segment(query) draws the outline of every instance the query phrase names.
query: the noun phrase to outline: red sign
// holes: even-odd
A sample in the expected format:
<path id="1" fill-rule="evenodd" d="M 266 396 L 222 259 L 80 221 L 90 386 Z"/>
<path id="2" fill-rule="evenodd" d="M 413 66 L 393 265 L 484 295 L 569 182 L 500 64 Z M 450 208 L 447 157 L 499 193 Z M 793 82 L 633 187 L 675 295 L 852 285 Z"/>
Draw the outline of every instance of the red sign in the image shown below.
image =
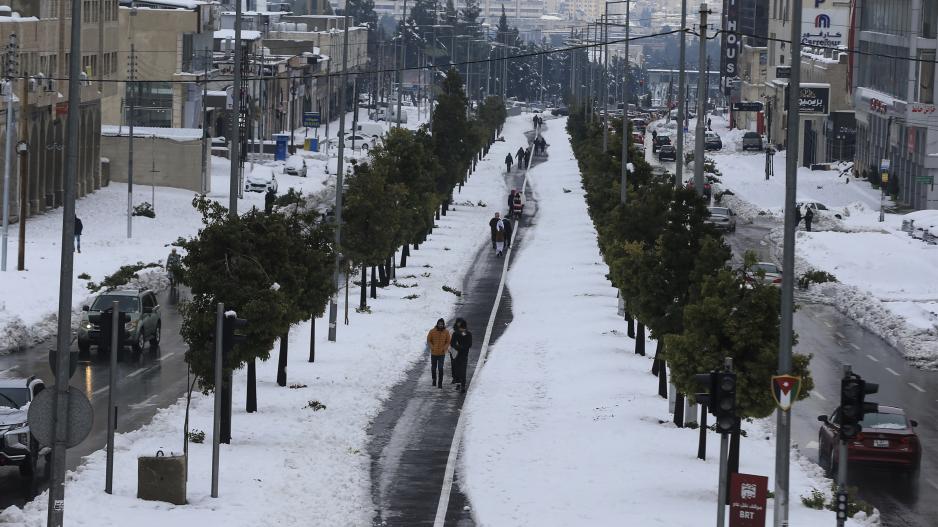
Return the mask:
<path id="1" fill-rule="evenodd" d="M 869 102 L 870 110 L 875 112 L 884 114 L 887 113 L 889 107 L 887 103 L 875 98 L 871 98 Z"/>
<path id="2" fill-rule="evenodd" d="M 733 473 L 731 477 L 730 490 L 730 506 L 729 527 L 765 527 L 767 491 L 768 478 L 763 476 Z"/>
<path id="3" fill-rule="evenodd" d="M 67 114 L 69 106 L 68 107 L 69 102 L 59 102 L 61 103 L 56 103 L 55 108 L 55 113 L 56 117 Z"/>

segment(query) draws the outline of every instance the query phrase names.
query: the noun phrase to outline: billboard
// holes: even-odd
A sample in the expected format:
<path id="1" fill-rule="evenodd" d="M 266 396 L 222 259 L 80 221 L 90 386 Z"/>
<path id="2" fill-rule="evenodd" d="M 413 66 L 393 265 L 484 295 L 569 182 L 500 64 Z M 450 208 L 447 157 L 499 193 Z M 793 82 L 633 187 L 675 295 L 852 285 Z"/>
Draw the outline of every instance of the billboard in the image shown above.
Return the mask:
<path id="1" fill-rule="evenodd" d="M 830 85 L 807 85 L 803 84 L 800 86 L 799 101 L 799 112 L 803 115 L 808 114 L 823 115 L 827 115 L 829 111 Z M 785 110 L 788 111 L 788 85 L 785 88 Z"/>
<path id="2" fill-rule="evenodd" d="M 721 83 L 724 88 L 724 93 L 729 96 L 731 92 L 731 87 L 727 81 L 734 78 L 738 77 L 737 63 L 739 52 L 741 45 L 740 37 L 735 33 L 738 29 L 739 5 L 740 0 L 723 0 L 722 38 L 721 43 Z"/>
<path id="3" fill-rule="evenodd" d="M 806 46 L 823 47 L 830 47 L 834 48 L 848 45 L 849 7 L 842 5 L 835 6 L 833 0 L 807 0 L 804 5 L 802 16 L 802 44 Z"/>

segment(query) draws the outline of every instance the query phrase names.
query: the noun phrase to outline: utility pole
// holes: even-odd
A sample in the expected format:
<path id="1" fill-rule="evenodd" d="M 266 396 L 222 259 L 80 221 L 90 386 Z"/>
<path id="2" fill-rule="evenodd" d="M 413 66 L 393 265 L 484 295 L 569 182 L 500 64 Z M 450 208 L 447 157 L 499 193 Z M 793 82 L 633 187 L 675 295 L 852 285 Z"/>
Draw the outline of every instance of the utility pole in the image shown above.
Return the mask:
<path id="1" fill-rule="evenodd" d="M 238 202 L 240 182 L 240 156 L 241 129 L 240 125 L 242 98 L 241 90 L 242 86 L 242 36 L 241 32 L 242 24 L 241 18 L 242 14 L 242 1 L 236 0 L 236 5 L 234 29 L 235 37 L 234 69 L 232 92 L 233 101 L 232 116 L 230 120 L 231 132 L 231 140 L 229 152 L 230 167 L 229 196 L 229 216 L 235 219 L 238 215 Z"/>
<path id="2" fill-rule="evenodd" d="M 53 424 L 54 438 L 52 448 L 52 466 L 48 492 L 47 523 L 48 527 L 62 527 L 64 518 L 65 496 L 66 453 L 68 444 L 69 378 L 70 347 L 72 334 L 71 322 L 73 282 L 76 175 L 79 162 L 78 142 L 81 95 L 80 86 L 81 44 L 81 0 L 72 0 L 71 35 L 68 75 L 68 109 L 66 129 L 66 159 L 64 164 L 62 228 L 58 307 L 53 410 Z"/>
<path id="3" fill-rule="evenodd" d="M 344 18 L 345 23 L 342 64 L 342 71 L 340 93 L 338 155 L 336 179 L 335 230 L 335 253 L 334 282 L 336 290 L 330 300 L 328 340 L 332 342 L 336 341 L 338 305 L 338 291 L 340 287 L 340 266 L 342 262 L 341 245 L 341 236 L 343 192 L 343 167 L 345 122 L 346 86 L 348 78 L 347 57 L 348 53 L 348 28 L 349 18 L 346 14 Z M 400 89 L 398 95 L 398 107 L 400 112 Z M 398 113 L 398 127 L 400 124 L 400 113 Z"/>
<path id="4" fill-rule="evenodd" d="M 116 408 L 117 366 L 118 351 L 120 347 L 120 316 L 119 301 L 113 300 L 111 309 L 111 313 L 103 312 L 101 317 L 112 316 L 109 357 L 109 373 L 108 397 L 106 457 L 106 472 L 105 493 L 112 494 L 114 455 L 114 437 L 116 429 L 117 406 Z"/>
<path id="5" fill-rule="evenodd" d="M 17 60 L 17 38 L 15 34 L 11 33 L 7 50 L 4 87 L 7 93 L 6 110 L 6 130 L 2 206 L 2 249 L 0 249 L 0 271 L 6 271 L 9 222 L 9 196 L 10 176 L 13 152 L 12 146 L 14 139 L 14 78 L 16 74 Z"/>
<path id="6" fill-rule="evenodd" d="M 207 101 L 207 85 L 210 65 L 212 61 L 209 58 L 210 50 L 205 50 L 204 74 L 202 90 L 202 130 L 203 128 L 202 141 L 201 178 L 201 190 L 204 195 L 208 192 L 208 149 L 209 133 L 208 112 L 206 103 Z"/>
<path id="7" fill-rule="evenodd" d="M 135 82 L 136 70 L 136 60 L 134 40 L 132 35 L 131 39 L 129 70 L 129 81 L 127 93 L 128 105 L 128 123 L 129 127 L 128 148 L 128 172 L 127 217 L 127 237 L 129 240 L 132 236 L 133 201 L 134 153 L 134 129 L 135 107 L 135 96 L 136 86 Z M 131 16 L 136 17 L 136 9 L 131 7 Z M 133 21 L 131 21 L 131 36 L 133 33 Z"/>
<path id="8" fill-rule="evenodd" d="M 608 17 L 608 2 L 605 2 L 604 9 L 602 30 L 603 40 L 603 58 L 602 81 L 601 91 L 602 107 L 603 141 L 603 152 L 607 152 L 608 148 L 608 26 L 609 22 Z"/>
<path id="9" fill-rule="evenodd" d="M 893 118 L 889 117 L 887 121 L 887 128 L 886 132 L 884 152 L 882 160 L 886 162 L 886 163 L 881 162 L 881 177 L 880 184 L 881 194 L 879 216 L 878 222 L 884 222 L 884 213 L 886 190 L 889 178 L 889 169 L 888 164 L 891 158 L 890 153 L 890 141 Z"/>
<path id="10" fill-rule="evenodd" d="M 622 126 L 622 140 L 621 168 L 620 200 L 623 204 L 627 202 L 628 193 L 627 191 L 629 155 L 628 146 L 628 141 L 629 137 L 628 128 L 629 121 L 628 116 L 630 73 L 631 74 L 629 55 L 630 21 L 630 1 L 626 1 L 626 12 L 624 54 L 624 76 L 622 92 L 623 103 Z"/>
<path id="11" fill-rule="evenodd" d="M 686 106 L 686 45 L 687 15 L 687 0 L 681 0 L 681 28 L 679 52 L 679 89 L 678 118 L 675 172 L 675 188 L 679 188 L 683 185 L 684 151 L 685 142 L 684 129 Z M 695 166 L 701 163 L 695 159 Z M 668 111 L 670 114 L 670 107 Z"/>
<path id="12" fill-rule="evenodd" d="M 798 149 L 800 126 L 800 74 L 801 54 L 802 2 L 793 2 L 792 7 L 790 51 L 791 55 L 791 72 L 789 82 L 787 126 L 786 179 L 785 195 L 781 299 L 781 312 L 778 363 L 778 375 L 790 375 L 792 370 L 793 304 L 796 214 L 795 209 L 797 185 Z M 774 527 L 788 527 L 790 442 L 791 430 L 790 409 L 784 410 L 778 408 L 777 413 Z"/>
<path id="13" fill-rule="evenodd" d="M 18 236 L 18 258 L 17 271 L 25 271 L 25 258 L 26 218 L 28 214 L 28 171 L 29 167 L 28 144 L 29 139 L 27 114 L 30 79 L 23 77 L 23 91 L 20 116 L 20 140 L 18 144 L 20 180 L 19 191 L 19 213 Z"/>
<path id="14" fill-rule="evenodd" d="M 396 79 L 398 84 L 397 89 L 397 107 L 396 125 L 399 129 L 401 125 L 402 98 L 403 76 L 403 71 L 406 67 L 406 47 L 407 25 L 406 21 L 407 5 L 407 0 L 404 0 L 402 15 L 401 53 L 401 60 L 397 67 Z M 335 317 L 330 313 L 330 340 L 334 342 L 334 331 Z"/>
<path id="15" fill-rule="evenodd" d="M 705 128 L 705 106 L 704 87 L 705 77 L 700 70 L 706 62 L 706 46 L 707 16 L 710 12 L 706 3 L 701 3 L 699 12 L 700 16 L 699 37 L 698 73 L 697 84 L 697 117 L 695 135 L 694 183 L 697 194 L 703 196 L 704 186 L 704 150 Z M 685 124 L 682 119 L 678 126 L 680 131 Z"/>

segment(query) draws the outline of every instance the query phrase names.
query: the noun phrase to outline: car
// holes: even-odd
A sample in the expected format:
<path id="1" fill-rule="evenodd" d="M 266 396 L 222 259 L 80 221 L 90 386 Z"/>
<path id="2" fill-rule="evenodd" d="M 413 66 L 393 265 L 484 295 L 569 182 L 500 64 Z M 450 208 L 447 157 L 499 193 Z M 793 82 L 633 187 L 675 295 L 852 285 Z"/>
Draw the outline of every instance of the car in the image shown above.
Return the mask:
<path id="1" fill-rule="evenodd" d="M 653 140 L 652 144 L 653 148 L 653 152 L 657 152 L 660 147 L 664 145 L 672 145 L 671 135 L 665 132 L 660 132 L 653 136 Z"/>
<path id="2" fill-rule="evenodd" d="M 757 262 L 748 269 L 745 277 L 747 282 L 754 283 L 757 281 L 767 285 L 771 285 L 780 286 L 782 279 L 782 271 L 775 263 L 769 262 Z"/>
<path id="3" fill-rule="evenodd" d="M 567 116 L 569 115 L 569 111 L 567 107 L 559 107 L 551 110 L 551 114 L 554 116 Z"/>
<path id="4" fill-rule="evenodd" d="M 709 201 L 711 197 L 712 191 L 711 183 L 705 180 L 703 191 L 703 197 Z M 695 187 L 693 178 L 691 178 L 685 181 L 686 187 L 690 189 L 694 189 Z"/>
<path id="5" fill-rule="evenodd" d="M 830 210 L 825 205 L 819 202 L 811 200 L 804 200 L 796 203 L 796 207 L 804 212 L 808 208 L 812 209 L 815 214 L 819 212 L 826 211 Z"/>
<path id="6" fill-rule="evenodd" d="M 705 150 L 721 150 L 723 145 L 720 136 L 714 132 L 709 131 L 705 133 L 705 140 L 704 142 Z"/>
<path id="7" fill-rule="evenodd" d="M 35 377 L 25 379 L 0 379 L 0 466 L 17 466 L 21 476 L 31 478 L 37 476 L 38 461 L 44 457 L 47 471 L 51 466 L 50 462 L 51 448 L 42 447 L 31 433 L 27 418 L 30 403 L 46 388 L 43 381 Z"/>
<path id="8" fill-rule="evenodd" d="M 708 219 L 705 222 L 712 225 L 718 230 L 726 232 L 735 232 L 736 228 L 736 216 L 732 209 L 725 207 L 707 207 L 710 214 Z"/>
<path id="9" fill-rule="evenodd" d="M 249 174 L 244 177 L 244 192 L 266 192 L 271 188 L 274 192 L 278 192 L 278 182 L 272 170 L 270 177 L 268 177 L 262 173 L 256 172 Z"/>
<path id="10" fill-rule="evenodd" d="M 875 412 L 866 412 L 860 424 L 861 432 L 847 444 L 847 459 L 848 465 L 860 464 L 874 466 L 898 468 L 916 479 L 920 468 L 922 451 L 921 444 L 915 430 L 918 424 L 915 420 L 908 418 L 903 409 L 894 406 L 878 405 Z M 819 464 L 830 474 L 835 474 L 840 460 L 838 450 L 841 411 L 839 407 L 830 415 L 817 416 L 821 424 L 819 431 Z"/>
<path id="11" fill-rule="evenodd" d="M 297 165 L 294 163 L 287 163 L 284 168 L 284 173 L 293 176 L 306 177 L 308 169 L 305 160 L 302 160 L 301 164 Z"/>
<path id="12" fill-rule="evenodd" d="M 676 149 L 673 145 L 669 144 L 665 144 L 660 146 L 657 153 L 659 161 L 676 161 Z"/>
<path id="13" fill-rule="evenodd" d="M 647 122 L 641 118 L 634 118 L 630 121 L 632 122 L 633 129 L 641 133 L 645 132 L 647 126 Z"/>
<path id="14" fill-rule="evenodd" d="M 632 133 L 632 143 L 635 145 L 643 145 L 645 141 L 645 138 L 643 133 L 637 131 Z"/>
<path id="15" fill-rule="evenodd" d="M 763 149 L 763 145 L 762 136 L 756 132 L 750 132 L 746 132 L 743 136 L 741 146 L 743 151 L 752 149 L 761 151 Z"/>
<path id="16" fill-rule="evenodd" d="M 100 330 L 100 317 L 105 310 L 111 308 L 113 302 L 117 300 L 119 310 L 130 318 L 124 325 L 124 338 L 118 348 L 128 345 L 136 352 L 141 352 L 149 340 L 151 351 L 158 347 L 161 336 L 161 307 L 154 292 L 145 288 L 143 289 L 122 289 L 103 292 L 97 296 L 90 306 L 83 306 L 78 333 L 78 346 L 81 353 L 87 356 L 92 345 L 97 346 L 99 353 L 104 351 L 109 353 L 111 351 L 102 349 L 102 336 Z"/>

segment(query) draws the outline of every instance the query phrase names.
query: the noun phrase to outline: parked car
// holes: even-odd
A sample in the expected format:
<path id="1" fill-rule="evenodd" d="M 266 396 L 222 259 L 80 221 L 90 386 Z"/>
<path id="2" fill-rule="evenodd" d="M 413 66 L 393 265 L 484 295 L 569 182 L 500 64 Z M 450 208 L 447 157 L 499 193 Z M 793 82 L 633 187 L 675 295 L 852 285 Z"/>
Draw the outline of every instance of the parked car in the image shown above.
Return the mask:
<path id="1" fill-rule="evenodd" d="M 811 200 L 804 200 L 806 201 L 797 202 L 795 207 L 801 209 L 803 213 L 807 207 L 813 210 L 815 214 L 829 210 L 825 205 L 819 202 Z"/>
<path id="2" fill-rule="evenodd" d="M 645 137 L 643 133 L 639 132 L 633 132 L 632 135 L 632 140 L 633 144 L 637 145 L 642 144 L 640 145 L 644 145 L 645 139 Z"/>
<path id="3" fill-rule="evenodd" d="M 705 199 L 709 200 L 711 199 L 712 191 L 711 183 L 709 181 L 705 180 L 704 184 L 703 195 Z M 695 187 L 693 178 L 689 178 L 685 183 L 686 187 L 690 189 L 694 189 Z"/>
<path id="4" fill-rule="evenodd" d="M 642 118 L 635 118 L 631 120 L 632 124 L 634 130 L 643 134 L 644 134 L 647 126 L 647 122 Z"/>
<path id="5" fill-rule="evenodd" d="M 128 315 L 129 319 L 124 326 L 125 340 L 119 343 L 119 348 L 129 344 L 136 353 L 142 351 L 148 339 L 152 350 L 159 345 L 161 334 L 161 309 L 154 292 L 147 289 L 124 289 L 104 292 L 98 295 L 90 306 L 83 306 L 78 333 L 78 345 L 81 353 L 87 354 L 93 344 L 101 351 L 102 336 L 100 330 L 100 318 L 103 311 L 112 307 L 113 301 L 118 301 L 119 310 Z"/>
<path id="6" fill-rule="evenodd" d="M 723 145 L 720 136 L 714 132 L 706 132 L 704 145 L 706 150 L 721 150 Z"/>
<path id="7" fill-rule="evenodd" d="M 301 160 L 301 164 L 292 163 L 288 162 L 284 167 L 284 173 L 293 176 L 306 177 L 308 169 L 305 160 Z"/>
<path id="8" fill-rule="evenodd" d="M 357 125 L 358 135 L 361 135 L 378 138 L 383 137 L 386 132 L 384 125 L 376 122 L 362 122 Z"/>
<path id="9" fill-rule="evenodd" d="M 676 149 L 673 145 L 669 144 L 664 144 L 659 147 L 657 155 L 659 161 L 676 161 Z"/>
<path id="10" fill-rule="evenodd" d="M 0 379 L 0 466 L 17 466 L 21 476 L 31 478 L 36 476 L 39 459 L 45 456 L 46 470 L 50 469 L 50 460 L 51 448 L 41 446 L 31 433 L 27 418 L 29 406 L 36 396 L 46 388 L 43 381 L 34 377 L 26 379 Z"/>
<path id="11" fill-rule="evenodd" d="M 709 218 L 704 222 L 711 224 L 718 230 L 726 232 L 735 232 L 736 228 L 736 216 L 732 209 L 725 207 L 708 207 L 710 214 Z"/>
<path id="12" fill-rule="evenodd" d="M 653 139 L 653 152 L 657 152 L 660 147 L 664 145 L 672 145 L 671 135 L 666 132 L 659 132 Z"/>
<path id="13" fill-rule="evenodd" d="M 275 193 L 278 191 L 278 182 L 272 170 L 269 177 L 260 172 L 255 172 L 244 177 L 244 192 L 267 192 L 271 187 Z"/>
<path id="14" fill-rule="evenodd" d="M 861 432 L 847 444 L 847 461 L 849 465 L 858 464 L 895 468 L 905 471 L 913 480 L 917 478 L 921 462 L 922 451 L 920 442 L 915 430 L 918 424 L 915 420 L 909 419 L 901 408 L 879 404 L 876 412 L 866 412 L 861 424 Z M 818 416 L 818 420 L 822 423 L 819 430 L 819 464 L 830 474 L 835 474 L 837 466 L 840 462 L 838 450 L 841 415 L 839 407 L 830 416 L 824 415 Z"/>
<path id="15" fill-rule="evenodd" d="M 751 149 L 760 151 L 763 150 L 763 145 L 762 136 L 755 132 L 749 132 L 744 133 L 742 140 L 742 150 L 747 150 Z"/>
<path id="16" fill-rule="evenodd" d="M 554 116 L 567 116 L 569 115 L 569 111 L 567 107 L 559 107 L 551 110 L 551 114 Z"/>
<path id="17" fill-rule="evenodd" d="M 749 270 L 746 274 L 746 281 L 752 283 L 759 281 L 764 284 L 780 286 L 782 281 L 782 271 L 775 263 L 769 262 L 756 262 Z"/>

